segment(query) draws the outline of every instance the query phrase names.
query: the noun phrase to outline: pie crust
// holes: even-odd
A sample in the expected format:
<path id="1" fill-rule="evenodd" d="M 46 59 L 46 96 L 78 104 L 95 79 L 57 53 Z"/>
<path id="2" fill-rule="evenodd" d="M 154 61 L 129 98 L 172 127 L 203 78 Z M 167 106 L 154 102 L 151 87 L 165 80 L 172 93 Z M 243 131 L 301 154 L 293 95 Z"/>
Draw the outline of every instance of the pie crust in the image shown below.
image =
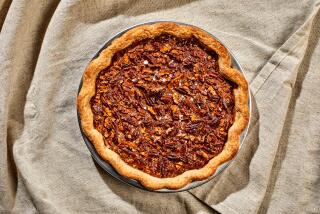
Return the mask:
<path id="1" fill-rule="evenodd" d="M 117 172 L 123 176 L 139 181 L 145 187 L 153 190 L 165 188 L 170 189 L 178 189 L 183 187 L 193 181 L 206 179 L 212 175 L 220 165 L 233 158 L 236 154 L 239 148 L 240 135 L 247 125 L 249 120 L 248 99 L 248 85 L 242 74 L 237 70 L 232 68 L 230 55 L 224 46 L 206 32 L 193 26 L 184 25 L 168 22 L 162 22 L 160 23 L 143 25 L 134 28 L 128 31 L 118 38 L 113 41 L 111 45 L 104 49 L 96 59 L 92 60 L 86 69 L 83 75 L 83 81 L 81 89 L 77 99 L 77 106 L 80 117 L 82 129 L 94 146 L 100 156 L 114 167 Z M 203 168 L 188 170 L 177 176 L 161 178 L 153 176 L 141 170 L 134 168 L 121 159 L 117 153 L 107 147 L 105 144 L 103 135 L 94 127 L 93 120 L 94 116 L 91 108 L 90 101 L 95 94 L 96 86 L 96 78 L 101 71 L 111 65 L 113 56 L 118 52 L 126 48 L 135 42 L 150 38 L 154 38 L 165 33 L 180 38 L 195 38 L 218 55 L 218 59 L 219 71 L 223 77 L 234 83 L 237 87 L 233 88 L 234 96 L 234 106 L 235 116 L 234 121 L 228 132 L 227 140 L 222 151 L 216 156 L 211 159 Z"/>

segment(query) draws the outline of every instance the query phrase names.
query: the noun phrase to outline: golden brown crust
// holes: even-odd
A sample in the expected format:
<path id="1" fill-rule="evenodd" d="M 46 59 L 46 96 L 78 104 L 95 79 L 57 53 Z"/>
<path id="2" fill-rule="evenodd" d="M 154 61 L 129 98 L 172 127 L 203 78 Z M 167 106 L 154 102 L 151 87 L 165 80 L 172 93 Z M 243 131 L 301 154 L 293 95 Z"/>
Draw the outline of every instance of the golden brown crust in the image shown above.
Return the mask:
<path id="1" fill-rule="evenodd" d="M 98 58 L 94 59 L 87 67 L 83 76 L 83 84 L 77 99 L 77 106 L 81 121 L 81 125 L 86 135 L 93 144 L 100 156 L 114 167 L 118 173 L 129 178 L 137 180 L 144 186 L 150 189 L 160 189 L 164 188 L 171 189 L 178 189 L 183 187 L 189 183 L 196 180 L 203 180 L 214 174 L 216 170 L 220 165 L 234 157 L 239 148 L 240 135 L 247 125 L 249 120 L 248 97 L 248 86 L 247 82 L 243 76 L 238 70 L 231 68 L 231 58 L 226 48 L 219 42 L 213 38 L 206 32 L 193 26 L 181 25 L 169 22 L 162 22 L 154 24 L 138 26 L 128 31 L 121 36 L 113 41 L 112 44 L 101 52 Z M 95 129 L 93 123 L 93 115 L 90 104 L 90 99 L 95 93 L 95 84 L 96 78 L 99 72 L 110 65 L 112 57 L 115 53 L 131 45 L 133 42 L 148 38 L 155 37 L 163 33 L 168 33 L 181 38 L 189 38 L 193 36 L 220 55 L 218 61 L 221 73 L 228 79 L 239 86 L 234 89 L 235 99 L 235 121 L 228 131 L 228 138 L 223 150 L 220 154 L 210 160 L 203 168 L 186 171 L 182 174 L 175 177 L 167 178 L 157 178 L 130 166 L 121 159 L 119 155 L 105 146 L 102 134 Z"/>

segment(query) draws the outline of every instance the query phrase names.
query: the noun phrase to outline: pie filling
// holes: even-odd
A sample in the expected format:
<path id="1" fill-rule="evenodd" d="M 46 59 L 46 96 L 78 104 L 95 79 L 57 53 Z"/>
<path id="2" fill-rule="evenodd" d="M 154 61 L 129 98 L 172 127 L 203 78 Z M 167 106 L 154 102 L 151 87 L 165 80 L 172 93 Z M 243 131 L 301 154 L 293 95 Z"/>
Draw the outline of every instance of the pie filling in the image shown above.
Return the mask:
<path id="1" fill-rule="evenodd" d="M 142 40 L 119 52 L 113 57 L 111 66 L 100 72 L 96 80 L 96 91 L 90 102 L 94 117 L 94 127 L 103 135 L 106 146 L 115 152 L 128 164 L 153 176 L 161 178 L 177 176 L 188 170 L 202 168 L 214 157 L 222 151 L 226 141 L 228 130 L 233 123 L 235 114 L 234 107 L 234 85 L 219 73 L 218 58 L 217 54 L 203 45 L 196 38 L 184 39 L 175 37 L 166 33 L 155 38 Z"/>

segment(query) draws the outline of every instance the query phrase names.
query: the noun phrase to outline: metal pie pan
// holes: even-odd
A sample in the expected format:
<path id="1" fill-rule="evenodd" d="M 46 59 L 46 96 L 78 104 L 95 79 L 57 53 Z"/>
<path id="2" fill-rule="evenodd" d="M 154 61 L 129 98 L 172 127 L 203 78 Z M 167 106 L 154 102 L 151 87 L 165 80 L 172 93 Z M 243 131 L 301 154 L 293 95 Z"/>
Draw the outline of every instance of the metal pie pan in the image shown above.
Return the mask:
<path id="1" fill-rule="evenodd" d="M 206 183 L 218 175 L 224 170 L 228 167 L 234 158 L 230 160 L 219 166 L 214 174 L 205 180 L 197 181 L 192 182 L 180 189 L 174 190 L 167 189 L 151 190 L 146 188 L 142 185 L 136 180 L 125 177 L 119 174 L 112 166 L 99 156 L 93 145 L 83 131 L 81 125 L 81 119 L 79 114 L 77 111 L 77 116 L 79 125 L 83 139 L 91 154 L 95 162 L 104 170 L 114 177 L 122 182 L 140 189 L 153 192 L 166 193 L 170 193 L 186 191 L 202 185 Z M 149 22 L 135 25 L 127 29 L 122 31 L 114 36 L 106 42 L 103 46 L 95 55 L 92 60 L 98 57 L 102 50 L 103 50 L 111 44 L 113 40 L 119 37 L 129 30 L 136 27 L 147 24 L 152 24 L 162 22 L 173 22 L 171 21 L 156 21 L 154 22 Z M 207 32 L 210 35 L 215 39 L 222 43 L 228 50 L 231 57 L 232 62 L 232 66 L 241 72 L 245 75 L 242 68 L 230 50 L 218 39 L 213 35 L 211 33 Z M 243 144 L 245 140 L 248 130 L 250 122 L 250 117 L 249 122 L 246 128 L 242 133 L 240 139 L 240 149 Z M 251 114 L 251 95 L 249 90 L 249 99 L 248 103 L 249 107 L 249 111 Z M 181 25 L 186 25 L 193 26 L 185 23 L 178 22 L 174 22 Z M 79 94 L 82 84 L 82 78 L 79 87 L 78 92 Z"/>

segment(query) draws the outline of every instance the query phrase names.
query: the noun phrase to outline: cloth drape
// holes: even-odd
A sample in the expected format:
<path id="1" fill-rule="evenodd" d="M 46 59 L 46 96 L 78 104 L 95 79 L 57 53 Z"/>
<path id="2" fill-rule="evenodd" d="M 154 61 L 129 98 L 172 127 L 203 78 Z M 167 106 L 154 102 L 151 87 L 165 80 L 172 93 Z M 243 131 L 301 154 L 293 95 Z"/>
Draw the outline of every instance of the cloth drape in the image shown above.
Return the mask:
<path id="1" fill-rule="evenodd" d="M 0 213 L 10 213 L 182 213 L 320 213 L 320 42 L 320 2 L 295 0 L 289 1 L 194 1 L 180 0 L 176 1 L 120 0 L 98 1 L 73 0 L 59 1 L 22 0 L 18 1 L 0 0 L 0 193 Z M 177 21 L 196 25 L 218 37 L 234 54 L 244 69 L 252 92 L 252 111 L 250 129 L 246 140 L 232 164 L 219 176 L 202 186 L 189 191 L 172 194 L 162 194 L 143 191 L 119 182 L 95 164 L 81 137 L 76 116 L 76 97 L 81 76 L 87 64 L 103 44 L 115 34 L 133 25 L 156 20 Z"/>

